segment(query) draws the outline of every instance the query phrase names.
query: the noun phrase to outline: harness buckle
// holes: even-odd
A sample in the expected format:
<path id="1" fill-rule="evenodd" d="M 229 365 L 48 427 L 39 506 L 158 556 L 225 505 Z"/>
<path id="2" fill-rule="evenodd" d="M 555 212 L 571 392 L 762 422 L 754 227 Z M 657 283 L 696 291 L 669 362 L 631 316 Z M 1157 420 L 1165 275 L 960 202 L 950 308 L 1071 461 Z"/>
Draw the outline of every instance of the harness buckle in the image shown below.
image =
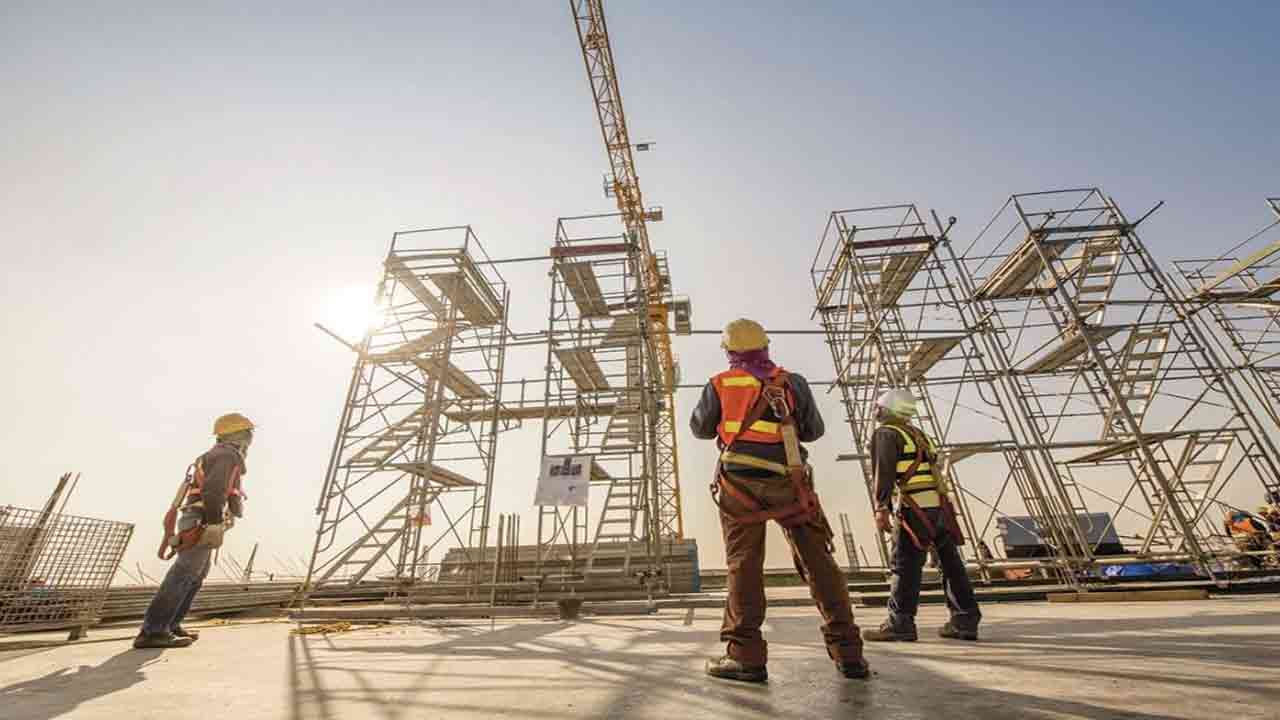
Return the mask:
<path id="1" fill-rule="evenodd" d="M 773 386 L 767 386 L 761 391 L 764 397 L 775 414 L 780 420 L 784 419 L 790 415 L 791 411 L 786 398 L 786 393 L 782 388 Z"/>

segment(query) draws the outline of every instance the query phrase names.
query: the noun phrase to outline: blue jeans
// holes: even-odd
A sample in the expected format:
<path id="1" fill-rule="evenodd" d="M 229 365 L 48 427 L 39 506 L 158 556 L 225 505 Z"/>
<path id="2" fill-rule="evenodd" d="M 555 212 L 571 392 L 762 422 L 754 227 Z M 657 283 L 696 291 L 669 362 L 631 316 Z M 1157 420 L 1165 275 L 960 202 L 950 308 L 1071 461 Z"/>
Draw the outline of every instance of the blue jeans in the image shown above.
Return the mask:
<path id="1" fill-rule="evenodd" d="M 939 560 L 944 593 L 952 624 L 960 630 L 976 630 L 982 616 L 957 546 L 941 525 L 938 508 L 929 508 L 923 510 L 939 535 L 934 546 Z M 919 550 L 905 531 L 900 527 L 895 530 L 892 566 L 891 594 L 888 604 L 890 620 L 896 630 L 905 630 L 914 627 L 921 588 L 922 571 L 929 552 Z M 909 509 L 906 514 L 917 537 L 926 538 L 926 533 Z"/>
<path id="2" fill-rule="evenodd" d="M 213 548 L 197 546 L 180 552 L 177 556 L 145 613 L 142 629 L 143 634 L 153 635 L 168 633 L 181 624 L 211 568 Z"/>

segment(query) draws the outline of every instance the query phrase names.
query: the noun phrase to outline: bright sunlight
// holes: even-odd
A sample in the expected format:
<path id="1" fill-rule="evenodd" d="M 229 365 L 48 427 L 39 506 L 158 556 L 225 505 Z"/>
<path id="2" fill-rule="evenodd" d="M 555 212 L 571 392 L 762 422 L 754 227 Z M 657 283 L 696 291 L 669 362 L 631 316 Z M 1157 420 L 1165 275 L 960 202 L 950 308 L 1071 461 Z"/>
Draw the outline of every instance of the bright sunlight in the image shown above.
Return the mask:
<path id="1" fill-rule="evenodd" d="M 378 306 L 375 301 L 376 290 L 370 286 L 353 285 L 341 288 L 335 291 L 326 298 L 319 322 L 331 331 L 352 342 L 356 342 L 363 338 L 367 331 L 377 326 L 383 316 L 383 309 Z"/>

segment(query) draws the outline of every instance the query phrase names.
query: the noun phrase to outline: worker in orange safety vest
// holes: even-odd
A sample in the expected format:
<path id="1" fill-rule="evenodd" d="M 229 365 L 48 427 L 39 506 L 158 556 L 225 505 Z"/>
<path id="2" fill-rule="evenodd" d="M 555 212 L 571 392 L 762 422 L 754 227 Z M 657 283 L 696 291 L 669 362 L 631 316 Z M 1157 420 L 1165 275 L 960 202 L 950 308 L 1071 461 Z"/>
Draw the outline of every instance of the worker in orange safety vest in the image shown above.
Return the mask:
<path id="1" fill-rule="evenodd" d="M 769 359 L 767 334 L 758 323 L 742 318 L 726 325 L 722 343 L 730 367 L 709 380 L 691 417 L 691 430 L 698 439 L 716 440 L 720 455 L 711 489 L 718 505 L 726 552 L 728 593 L 720 637 L 727 645 L 725 655 L 708 661 L 706 671 L 712 677 L 760 683 L 767 679 L 767 646 L 760 629 L 765 617 L 764 564 L 766 522 L 778 521 L 788 539 L 797 571 L 807 581 L 824 622 L 822 628 L 827 651 L 840 673 L 849 678 L 866 678 L 869 673 L 858 628 L 854 621 L 845 576 L 834 560 L 831 528 L 819 504 L 803 443 L 822 437 L 825 427 L 805 378 L 776 365 Z"/>

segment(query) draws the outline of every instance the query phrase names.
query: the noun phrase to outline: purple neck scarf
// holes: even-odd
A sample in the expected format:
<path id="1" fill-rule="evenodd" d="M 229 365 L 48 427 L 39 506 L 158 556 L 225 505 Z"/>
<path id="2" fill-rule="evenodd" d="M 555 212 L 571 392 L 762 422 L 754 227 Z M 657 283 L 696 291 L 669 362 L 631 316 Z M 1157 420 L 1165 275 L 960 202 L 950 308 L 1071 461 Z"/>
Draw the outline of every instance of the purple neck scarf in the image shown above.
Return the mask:
<path id="1" fill-rule="evenodd" d="M 749 373 L 758 380 L 763 381 L 767 380 L 772 372 L 777 366 L 770 360 L 767 347 L 760 349 L 740 352 L 728 351 L 728 356 L 730 368 L 744 370 Z"/>

